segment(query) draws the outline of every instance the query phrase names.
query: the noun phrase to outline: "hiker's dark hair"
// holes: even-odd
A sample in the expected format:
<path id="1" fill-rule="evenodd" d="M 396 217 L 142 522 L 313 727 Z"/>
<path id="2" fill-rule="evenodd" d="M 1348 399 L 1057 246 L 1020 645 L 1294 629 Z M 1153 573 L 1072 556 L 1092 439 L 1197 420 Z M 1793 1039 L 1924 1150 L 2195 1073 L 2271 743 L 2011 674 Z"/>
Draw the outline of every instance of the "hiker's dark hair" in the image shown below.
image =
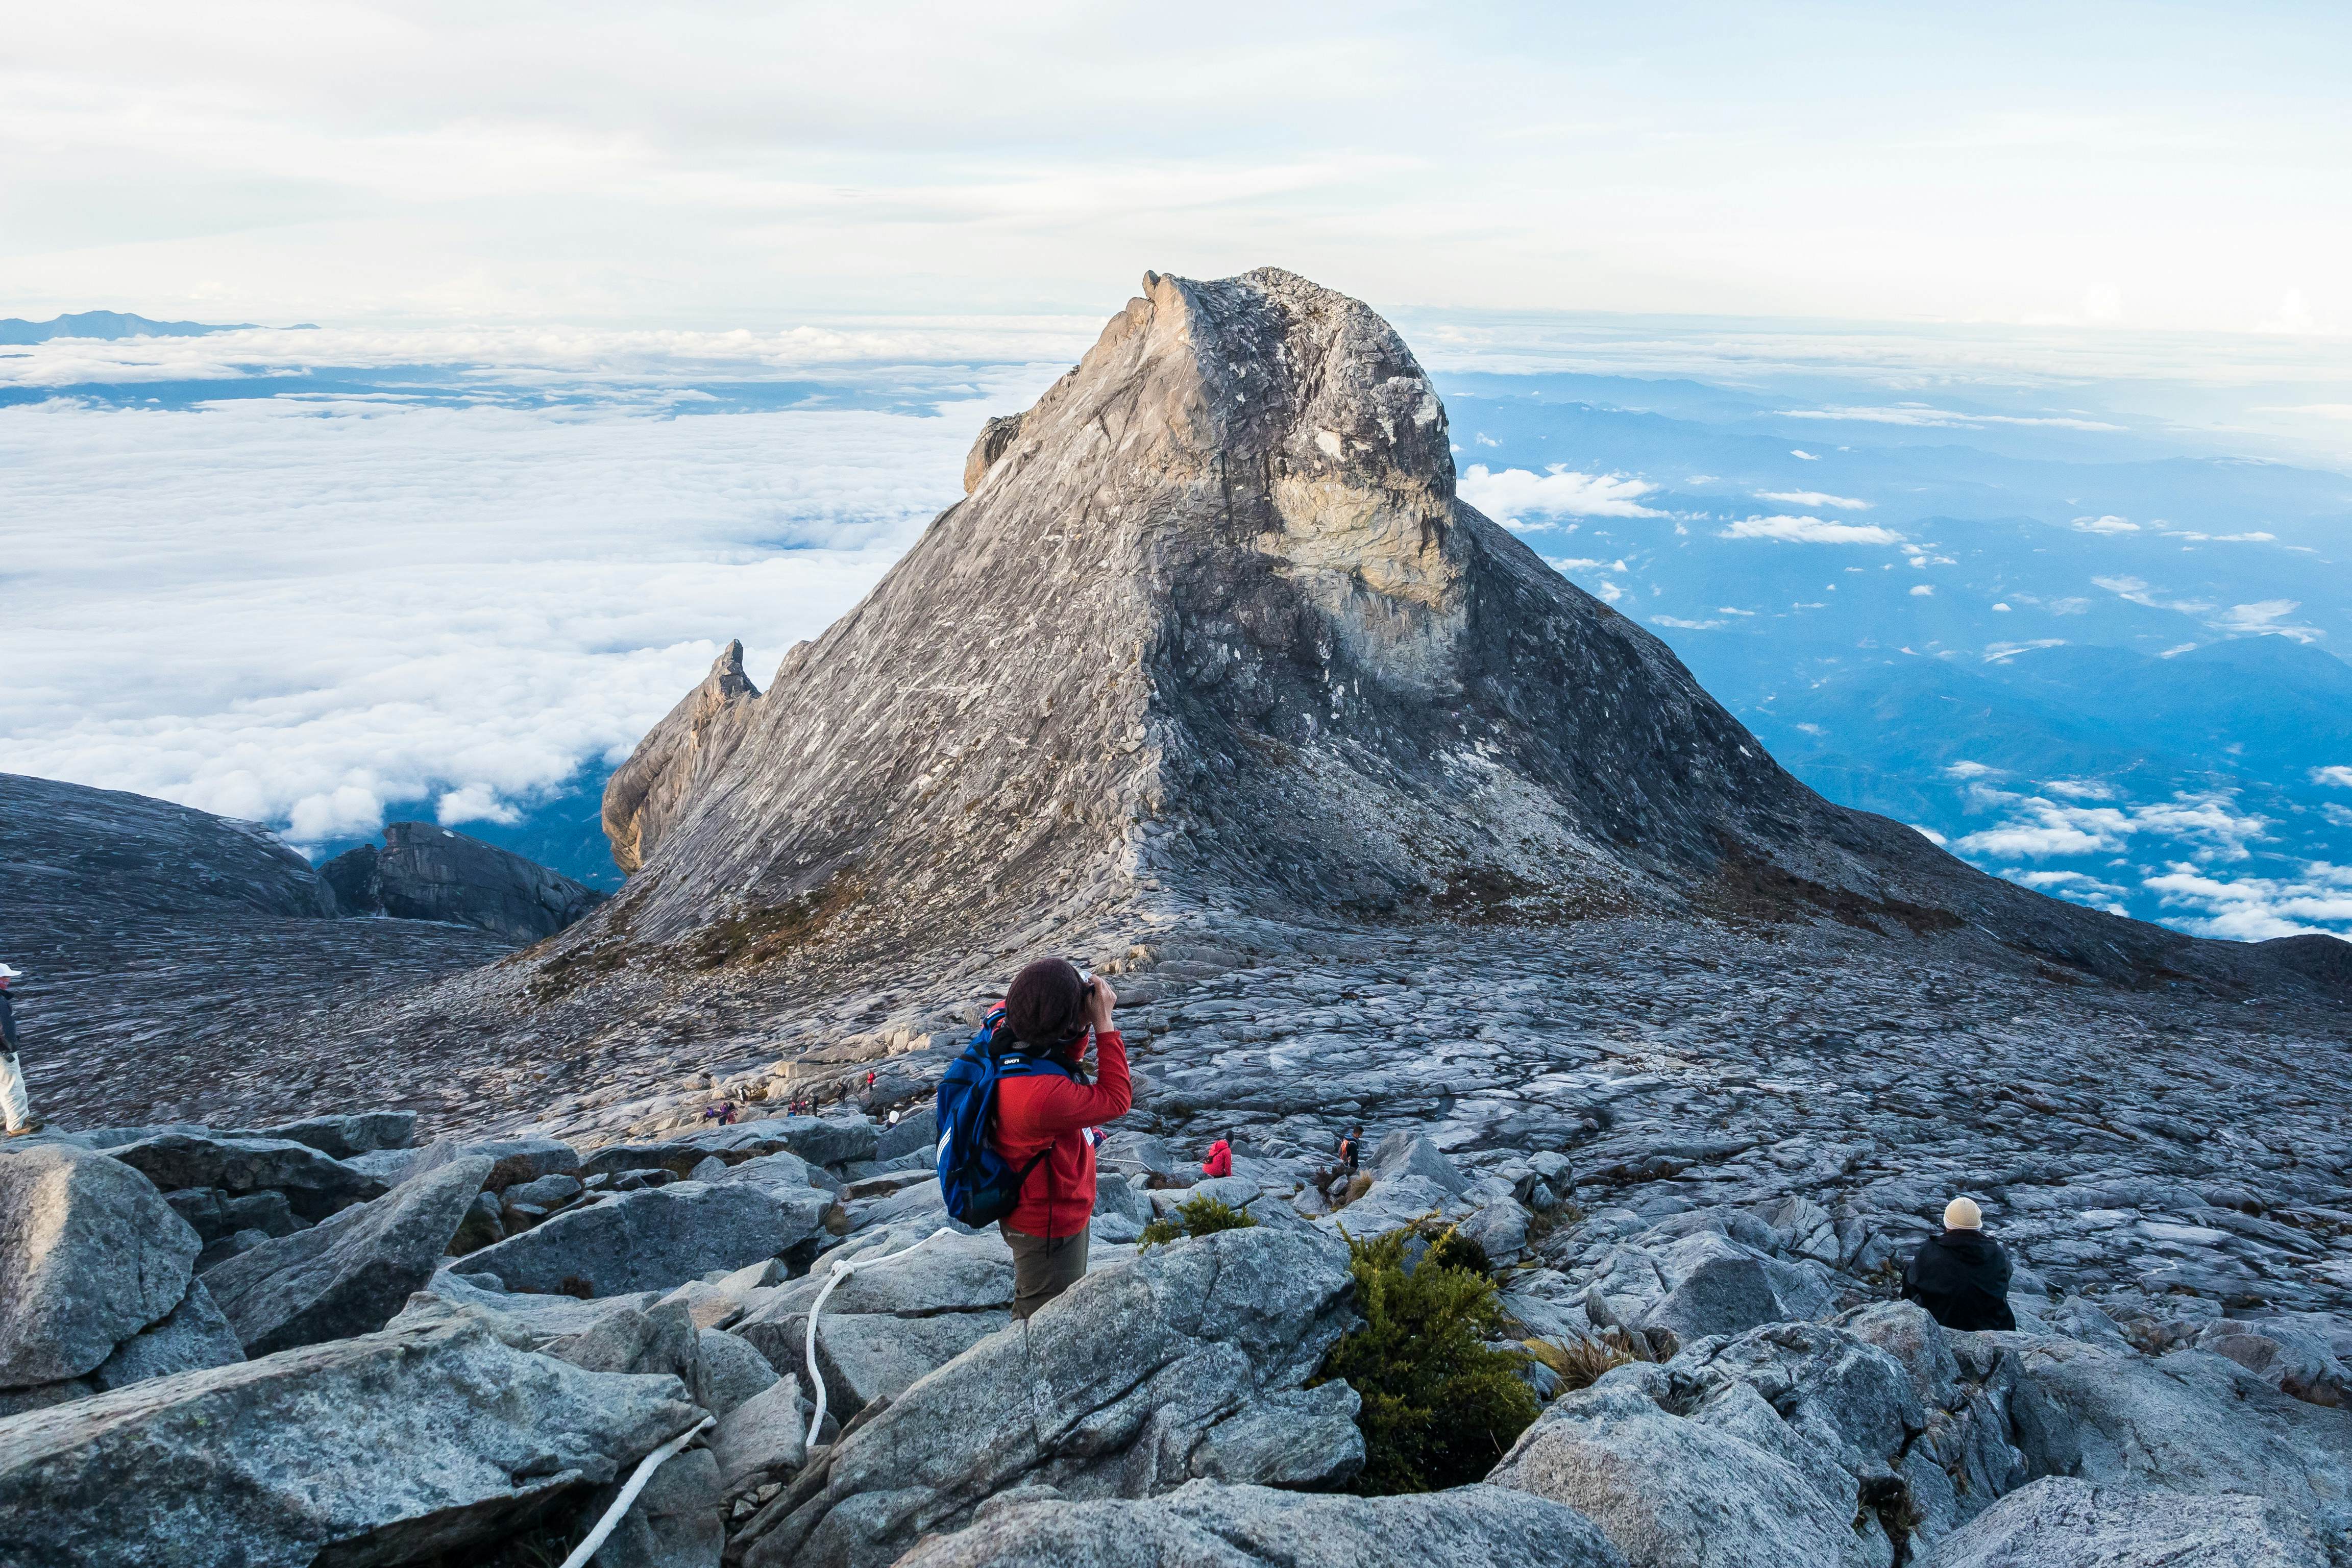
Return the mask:
<path id="1" fill-rule="evenodd" d="M 1034 962 L 1018 973 L 1005 996 L 1005 1026 L 1015 1040 L 1035 1050 L 1061 1051 L 1084 1035 L 1087 1025 L 1087 989 L 1076 967 L 1064 958 L 1048 958 Z"/>

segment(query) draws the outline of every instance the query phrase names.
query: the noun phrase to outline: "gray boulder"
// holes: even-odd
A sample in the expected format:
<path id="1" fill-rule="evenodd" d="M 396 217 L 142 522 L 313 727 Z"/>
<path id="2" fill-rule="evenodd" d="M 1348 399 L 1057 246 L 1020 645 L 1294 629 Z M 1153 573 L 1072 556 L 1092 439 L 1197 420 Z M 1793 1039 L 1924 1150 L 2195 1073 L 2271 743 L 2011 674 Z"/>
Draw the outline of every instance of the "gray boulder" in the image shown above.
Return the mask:
<path id="1" fill-rule="evenodd" d="M 485 1289 L 452 1270 L 436 1273 L 426 1288 L 413 1297 L 388 1328 L 450 1321 L 461 1311 L 485 1316 L 509 1341 L 540 1350 L 554 1341 L 583 1332 L 617 1310 L 646 1311 L 660 1300 L 655 1291 L 583 1300 L 571 1296 Z"/>
<path id="2" fill-rule="evenodd" d="M 1921 1568 L 2328 1568 L 2329 1555 L 2306 1520 L 2278 1503 L 2247 1495 L 2189 1496 L 2141 1489 L 2100 1487 L 2069 1477 L 2039 1479 L 2001 1500 L 1937 1545 L 1922 1560 Z"/>
<path id="3" fill-rule="evenodd" d="M 1361 1401 L 1354 1387 L 1336 1380 L 1312 1388 L 1274 1393 L 1209 1429 L 1191 1464 L 1195 1474 L 1212 1480 L 1250 1479 L 1261 1485 L 1325 1490 L 1343 1484 L 1361 1471 L 1367 1457 L 1363 1435 L 1358 1422 Z"/>
<path id="4" fill-rule="evenodd" d="M 824 1195 L 812 1191 L 803 1198 L 787 1198 L 757 1187 L 678 1183 L 623 1194 L 552 1215 L 534 1228 L 467 1255 L 467 1269 L 500 1278 L 511 1290 L 559 1293 L 583 1286 L 593 1296 L 671 1288 L 715 1269 L 736 1268 L 773 1258 L 817 1233 L 827 1205 Z"/>
<path id="5" fill-rule="evenodd" d="M 829 1193 L 835 1188 L 831 1178 L 795 1153 L 787 1151 L 756 1157 L 730 1167 L 723 1175 L 712 1179 L 712 1185 L 753 1185 L 793 1194 L 804 1188 L 821 1189 Z"/>
<path id="6" fill-rule="evenodd" d="M 0 1419 L 155 1378 L 244 1360 L 237 1338 L 199 1280 L 193 1280 L 182 1303 L 165 1317 L 121 1342 L 100 1366 L 83 1376 L 0 1392 Z"/>
<path id="7" fill-rule="evenodd" d="M 1331 1232 L 1363 1239 L 1379 1236 L 1428 1220 L 1443 1223 L 1465 1220 L 1475 1212 L 1472 1205 L 1444 1186 L 1423 1175 L 1410 1173 L 1376 1180 L 1360 1199 L 1312 1222 Z"/>
<path id="8" fill-rule="evenodd" d="M 231 1233 L 253 1228 L 270 1237 L 283 1237 L 306 1227 L 308 1222 L 295 1215 L 284 1193 L 274 1190 L 265 1190 L 226 1198 L 220 1208 L 225 1229 Z"/>
<path id="9" fill-rule="evenodd" d="M 415 1173 L 414 1169 L 423 1151 L 415 1148 L 398 1148 L 359 1153 L 346 1158 L 344 1163 L 387 1185 L 395 1185 Z"/>
<path id="10" fill-rule="evenodd" d="M 783 1147 L 812 1164 L 827 1165 L 876 1159 L 881 1135 L 876 1124 L 857 1116 L 771 1118 L 749 1125 L 783 1140 Z"/>
<path id="11" fill-rule="evenodd" d="M 897 1123 L 887 1125 L 878 1132 L 875 1160 L 888 1161 L 931 1147 L 937 1140 L 936 1104 L 924 1104 L 902 1118 Z"/>
<path id="12" fill-rule="evenodd" d="M 526 1204 L 551 1209 L 578 1196 L 583 1191 L 583 1181 L 572 1175 L 557 1173 L 509 1187 L 500 1195 L 504 1205 Z"/>
<path id="13" fill-rule="evenodd" d="M 212 1186 L 234 1196 L 272 1188 L 285 1194 L 295 1214 L 317 1221 L 351 1204 L 380 1195 L 385 1189 L 382 1182 L 313 1148 L 291 1140 L 220 1137 L 169 1131 L 110 1149 L 108 1154 L 142 1173 L 161 1191 Z"/>
<path id="14" fill-rule="evenodd" d="M 1529 1210 L 1515 1199 L 1506 1198 L 1485 1205 L 1457 1225 L 1460 1235 L 1478 1243 L 1494 1267 L 1500 1269 L 1519 1261 L 1528 1254 L 1529 1227 L 1534 1216 Z"/>
<path id="15" fill-rule="evenodd" d="M 683 1178 L 707 1159 L 716 1158 L 729 1166 L 751 1159 L 790 1150 L 793 1139 L 785 1119 L 772 1119 L 746 1124 L 681 1131 L 657 1142 L 613 1143 L 593 1151 L 583 1163 L 582 1175 L 614 1174 L 625 1171 L 663 1169 Z"/>
<path id="16" fill-rule="evenodd" d="M 796 1473 L 805 1461 L 805 1431 L 809 1410 L 797 1379 L 787 1374 L 719 1419 L 709 1442 L 720 1466 L 722 1495 L 732 1497 Z"/>
<path id="17" fill-rule="evenodd" d="M 316 1117 L 256 1130 L 215 1132 L 214 1136 L 299 1142 L 340 1160 L 379 1152 L 406 1150 L 414 1143 L 416 1112 L 404 1110 L 379 1110 Z"/>
<path id="18" fill-rule="evenodd" d="M 93 1391 L 108 1391 L 161 1377 L 226 1364 L 246 1359 L 236 1331 L 201 1279 L 190 1282 L 186 1297 L 169 1314 L 123 1342 L 87 1377 Z"/>
<path id="19" fill-rule="evenodd" d="M 1125 1219 L 1139 1228 L 1150 1224 L 1154 1217 L 1154 1207 L 1146 1194 L 1133 1186 L 1126 1177 L 1116 1173 L 1098 1170 L 1097 1196 L 1093 1213 L 1098 1217 L 1108 1214 Z"/>
<path id="20" fill-rule="evenodd" d="M 2342 1412 L 2293 1398 L 2233 1362 L 2203 1351 L 2179 1351 L 2155 1360 L 2063 1339 L 2025 1341 L 2015 1335 L 1954 1335 L 1962 1363 L 1981 1359 L 1988 1348 L 2014 1349 L 2018 1380 L 2046 1404 L 2047 1414 L 2021 1433 L 2020 1441 L 2034 1474 L 2068 1474 L 2094 1483 L 2161 1488 L 2202 1498 L 2250 1493 L 2284 1505 L 2309 1518 L 2326 1534 L 2352 1531 L 2352 1421 Z"/>
<path id="21" fill-rule="evenodd" d="M 1819 1263 L 1791 1264 L 1711 1227 L 1678 1237 L 1644 1236 L 1605 1255 L 1588 1288 L 1589 1310 L 1598 1305 L 1595 1320 L 1603 1323 L 1668 1330 L 1684 1342 L 1712 1334 L 1736 1334 L 1766 1323 L 1826 1317 L 1835 1307 L 1835 1297 L 1826 1282 L 1827 1271 Z"/>
<path id="22" fill-rule="evenodd" d="M 460 1158 L 412 1179 L 382 1198 L 339 1212 L 311 1228 L 265 1242 L 215 1267 L 205 1279 L 250 1356 L 381 1330 L 430 1279 L 493 1163 L 486 1154 Z"/>
<path id="23" fill-rule="evenodd" d="M 812 1471 L 738 1531 L 747 1568 L 827 1568 L 889 1563 L 927 1531 L 957 1527 L 985 1500 L 1016 1486 L 1050 1485 L 1070 1498 L 1145 1497 L 1180 1486 L 1213 1454 L 1229 1466 L 1244 1454 L 1276 1449 L 1262 1429 L 1287 1409 L 1305 1432 L 1328 1426 L 1325 1408 L 1270 1398 L 1296 1392 L 1354 1320 L 1346 1249 L 1328 1237 L 1258 1227 L 1223 1232 L 1149 1252 L 1090 1274 L 1019 1328 L 992 1335 L 920 1381 L 826 1451 L 822 1474 Z M 1248 1424 L 1248 1439 L 1218 1448 L 1219 1426 L 1238 1420 Z"/>
<path id="24" fill-rule="evenodd" d="M 119 1346 L 177 1309 L 187 1296 L 200 1242 L 195 1233 L 145 1178 L 109 1156 L 55 1143 L 0 1152 L 0 1389 L 21 1388 L 79 1377 L 105 1363 Z"/>
<path id="25" fill-rule="evenodd" d="M 877 1398 L 893 1398 L 911 1384 L 1008 1323 L 1013 1290 L 1012 1254 L 992 1230 L 973 1236 L 927 1237 L 912 1254 L 856 1272 L 833 1291 L 818 1324 L 818 1369 L 826 1380 L 828 1408 L 845 1422 Z M 887 1256 L 918 1239 L 885 1230 L 870 1246 L 863 1235 L 822 1257 L 805 1278 L 767 1289 L 730 1331 L 761 1352 L 777 1371 L 805 1375 L 807 1312 L 840 1257 Z"/>
<path id="26" fill-rule="evenodd" d="M 835 1314 L 829 1309 L 819 1319 L 816 1343 L 817 1369 L 825 1380 L 829 1411 L 845 1424 L 873 1401 L 895 1399 L 916 1382 L 1012 1321 L 1009 1311 L 950 1311 L 932 1316 L 901 1317 L 885 1313 Z"/>
<path id="27" fill-rule="evenodd" d="M 710 1409 L 708 1370 L 702 1359 L 700 1333 L 681 1304 L 656 1303 L 641 1309 L 614 1307 L 579 1332 L 536 1343 L 534 1348 L 588 1371 L 643 1374 L 662 1373 L 678 1378 L 697 1405 Z"/>
<path id="28" fill-rule="evenodd" d="M 2352 1405 L 2352 1374 L 2325 1333 L 2286 1317 L 2252 1321 L 2224 1320 L 2207 1327 L 2198 1337 L 2194 1347 L 2224 1356 L 2291 1395 L 2313 1404 L 2338 1407 Z"/>
<path id="29" fill-rule="evenodd" d="M 493 1163 L 483 1190 L 498 1193 L 552 1174 L 581 1175 L 583 1163 L 579 1152 L 569 1144 L 554 1139 L 537 1137 L 470 1141 L 444 1136 L 420 1151 L 407 1171 L 413 1179 L 452 1161 L 478 1154 L 488 1156 Z"/>
<path id="30" fill-rule="evenodd" d="M 1179 1168 L 1175 1156 L 1160 1138 L 1129 1129 L 1112 1129 L 1097 1151 L 1097 1170 L 1120 1173 L 1139 1189 L 1148 1186 L 1150 1177 L 1171 1178 Z"/>
<path id="31" fill-rule="evenodd" d="M 1376 1180 L 1388 1180 L 1407 1176 L 1420 1177 L 1451 1195 L 1462 1195 L 1470 1184 L 1462 1173 L 1429 1139 L 1402 1131 L 1389 1134 L 1373 1152 L 1370 1163 Z"/>
<path id="32" fill-rule="evenodd" d="M 1488 1476 L 1490 1483 L 1531 1492 L 1566 1505 L 1592 1520 L 1632 1563 L 1690 1568 L 1859 1568 L 1888 1559 L 1864 1551 L 1851 1495 L 1843 1487 L 1827 1496 L 1818 1484 L 1822 1466 L 1792 1464 L 1784 1441 L 1769 1430 L 1774 1413 L 1746 1384 L 1717 1402 L 1712 1419 L 1673 1414 L 1661 1404 L 1657 1370 L 1628 1367 L 1551 1405 Z"/>
<path id="33" fill-rule="evenodd" d="M 921 1238 L 921 1245 L 908 1255 L 857 1270 L 830 1294 L 819 1323 L 821 1340 L 835 1333 L 834 1324 L 864 1316 L 928 1321 L 942 1325 L 919 1343 L 939 1346 L 961 1338 L 961 1344 L 940 1359 L 948 1359 L 1005 1321 L 1013 1296 L 1013 1266 L 1010 1249 L 993 1230 L 974 1235 L 924 1238 L 928 1233 L 860 1235 L 820 1257 L 805 1277 L 768 1289 L 730 1331 L 760 1351 L 780 1373 L 797 1372 L 804 1365 L 806 1315 L 838 1261 L 891 1255 Z M 873 1342 L 889 1330 L 886 1323 L 860 1331 L 842 1330 L 836 1341 L 849 1363 L 862 1368 L 887 1355 Z M 958 1328 L 951 1319 L 979 1318 L 980 1327 Z M 904 1354 L 920 1355 L 917 1340 L 908 1340 Z"/>
<path id="34" fill-rule="evenodd" d="M 974 1234 L 971 1228 L 950 1217 L 939 1182 L 934 1175 L 872 1197 L 857 1200 L 845 1205 L 850 1230 L 860 1232 L 878 1226 L 914 1226 L 926 1233 L 944 1227 L 964 1234 Z"/>
<path id="35" fill-rule="evenodd" d="M 690 1447 L 667 1459 L 647 1482 L 591 1561 L 591 1568 L 719 1568 L 726 1542 L 718 1460 L 707 1447 Z M 579 1514 L 582 1528 L 591 1528 L 617 1497 L 623 1483 L 617 1482 L 596 1492 Z"/>
<path id="36" fill-rule="evenodd" d="M 674 1379 L 594 1374 L 506 1345 L 478 1320 L 395 1330 L 156 1380 L 17 1417 L 0 1427 L 0 1561 L 32 1568 L 103 1563 L 169 1563 L 174 1568 L 307 1568 L 332 1548 L 336 1563 L 390 1564 L 421 1560 L 498 1537 L 576 1485 L 605 1483 L 698 1416 Z"/>
<path id="37" fill-rule="evenodd" d="M 779 1374 L 761 1353 L 742 1340 L 716 1330 L 699 1327 L 698 1332 L 704 1373 L 700 1403 L 720 1419 L 778 1383 Z"/>
<path id="38" fill-rule="evenodd" d="M 961 1531 L 928 1540 L 898 1561 L 903 1568 L 1025 1568 L 1043 1563 L 1086 1563 L 1099 1568 L 1624 1568 L 1625 1559 L 1591 1521 L 1571 1510 L 1524 1493 L 1484 1484 L 1419 1495 L 1376 1498 L 1318 1496 L 1197 1479 L 1163 1497 L 1147 1500 L 1068 1501 L 1045 1490 L 983 1509 L 977 1521 Z"/>

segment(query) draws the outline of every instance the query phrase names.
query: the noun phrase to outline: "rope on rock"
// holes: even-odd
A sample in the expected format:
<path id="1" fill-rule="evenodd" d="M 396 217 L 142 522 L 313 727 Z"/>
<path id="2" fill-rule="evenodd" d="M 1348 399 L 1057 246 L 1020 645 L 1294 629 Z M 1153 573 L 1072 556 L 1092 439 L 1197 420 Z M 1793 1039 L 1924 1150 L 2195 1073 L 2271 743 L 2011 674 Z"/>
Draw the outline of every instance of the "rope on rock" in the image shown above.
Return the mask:
<path id="1" fill-rule="evenodd" d="M 861 1268 L 890 1262 L 909 1255 L 931 1240 L 955 1234 L 951 1227 L 943 1226 L 904 1249 L 879 1257 L 861 1257 L 834 1262 L 829 1276 L 809 1310 L 806 1331 L 805 1360 L 814 1394 L 813 1411 L 804 1446 L 812 1449 L 817 1445 L 818 1436 L 826 1409 L 827 1391 L 815 1362 L 815 1338 L 819 1313 L 833 1290 Z"/>
<path id="2" fill-rule="evenodd" d="M 614 1500 L 590 1532 L 564 1560 L 562 1568 L 583 1568 L 601 1547 L 662 1463 L 684 1448 L 695 1436 L 714 1424 L 715 1418 L 708 1415 L 646 1456 Z"/>

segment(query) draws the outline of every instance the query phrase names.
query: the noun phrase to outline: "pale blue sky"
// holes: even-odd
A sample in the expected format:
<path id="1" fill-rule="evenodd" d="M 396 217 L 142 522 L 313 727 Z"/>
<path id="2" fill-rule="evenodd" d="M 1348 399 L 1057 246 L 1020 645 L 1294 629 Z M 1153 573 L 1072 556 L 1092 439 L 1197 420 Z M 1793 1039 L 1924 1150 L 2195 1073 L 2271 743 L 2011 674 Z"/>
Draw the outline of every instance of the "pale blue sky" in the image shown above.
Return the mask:
<path id="1" fill-rule="evenodd" d="M 1146 266 L 1204 276 L 1278 262 L 1381 304 L 2078 323 L 2327 336 L 2352 324 L 2352 53 L 2341 8 L 2268 5 L 961 5 L 205 4 L 92 0 L 14 10 L 0 60 L 0 314 L 101 307 L 215 318 L 762 324 L 828 311 L 1106 310 Z"/>

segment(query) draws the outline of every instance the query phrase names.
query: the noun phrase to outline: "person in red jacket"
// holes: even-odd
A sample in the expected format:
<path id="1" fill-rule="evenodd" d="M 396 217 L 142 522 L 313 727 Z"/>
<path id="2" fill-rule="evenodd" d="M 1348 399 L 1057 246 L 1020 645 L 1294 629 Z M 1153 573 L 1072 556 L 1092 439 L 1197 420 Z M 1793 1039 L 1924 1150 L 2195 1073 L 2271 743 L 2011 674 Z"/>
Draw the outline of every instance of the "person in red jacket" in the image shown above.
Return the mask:
<path id="1" fill-rule="evenodd" d="M 1202 1168 L 1205 1177 L 1213 1179 L 1232 1175 L 1233 1157 L 1229 1141 L 1221 1137 L 1211 1145 Z"/>
<path id="2" fill-rule="evenodd" d="M 1014 1210 L 998 1226 L 1015 1259 L 1014 1316 L 1024 1321 L 1085 1275 L 1096 1192 L 1095 1129 L 1128 1112 L 1132 1090 L 1122 1037 L 1111 1022 L 1117 997 L 1103 977 L 1087 978 L 1067 960 L 1056 958 L 1032 963 L 1016 976 L 1005 997 L 1003 1028 L 1011 1039 L 1072 1069 L 1072 1078 L 1044 1074 L 1003 1078 L 997 1086 L 992 1142 L 999 1155 L 1018 1168 L 1050 1149 L 1028 1175 Z M 1090 1035 L 1098 1058 L 1096 1080 L 1087 1082 L 1084 1063 Z"/>

